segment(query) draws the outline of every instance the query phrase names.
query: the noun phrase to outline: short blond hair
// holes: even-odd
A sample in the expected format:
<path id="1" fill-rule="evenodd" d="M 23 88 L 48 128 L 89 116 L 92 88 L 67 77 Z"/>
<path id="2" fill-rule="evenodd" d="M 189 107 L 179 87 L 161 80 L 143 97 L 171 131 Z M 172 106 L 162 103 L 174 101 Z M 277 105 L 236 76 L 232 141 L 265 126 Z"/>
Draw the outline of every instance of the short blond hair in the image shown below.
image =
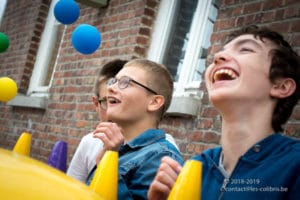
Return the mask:
<path id="1" fill-rule="evenodd" d="M 148 87 L 155 91 L 158 94 L 163 96 L 165 100 L 165 102 L 161 109 L 159 110 L 158 115 L 158 120 L 162 120 L 161 119 L 164 115 L 169 107 L 171 103 L 173 91 L 173 82 L 172 77 L 170 73 L 167 68 L 163 65 L 146 59 L 133 59 L 125 64 L 124 67 L 137 67 L 144 70 L 145 71 L 147 76 L 146 85 Z"/>

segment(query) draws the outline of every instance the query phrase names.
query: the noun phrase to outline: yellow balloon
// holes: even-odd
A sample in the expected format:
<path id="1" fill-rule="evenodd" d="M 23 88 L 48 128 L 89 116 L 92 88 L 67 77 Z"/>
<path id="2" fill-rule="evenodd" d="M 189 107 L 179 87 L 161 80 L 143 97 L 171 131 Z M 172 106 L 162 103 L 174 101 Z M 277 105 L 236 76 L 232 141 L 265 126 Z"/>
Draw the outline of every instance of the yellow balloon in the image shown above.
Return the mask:
<path id="1" fill-rule="evenodd" d="M 0 199 L 29 200 L 35 199 L 48 200 L 65 200 L 69 199 L 76 200 L 82 199 L 87 200 L 105 200 L 101 196 L 84 184 L 66 175 L 62 172 L 41 162 L 20 154 L 0 148 Z"/>
<path id="2" fill-rule="evenodd" d="M 12 99 L 17 95 L 17 91 L 18 91 L 17 85 L 14 80 L 8 77 L 1 77 L 0 80 L 0 101 L 6 102 L 11 100 Z"/>

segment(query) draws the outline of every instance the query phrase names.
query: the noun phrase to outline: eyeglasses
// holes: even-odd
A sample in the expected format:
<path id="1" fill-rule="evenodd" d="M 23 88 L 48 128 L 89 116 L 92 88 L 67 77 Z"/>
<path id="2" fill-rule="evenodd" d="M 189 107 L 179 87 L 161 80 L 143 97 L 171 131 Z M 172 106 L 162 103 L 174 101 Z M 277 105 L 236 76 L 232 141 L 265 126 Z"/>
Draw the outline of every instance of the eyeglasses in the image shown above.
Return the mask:
<path id="1" fill-rule="evenodd" d="M 98 98 L 97 100 L 99 104 L 101 109 L 106 110 L 107 108 L 107 98 L 105 97 L 101 99 Z"/>
<path id="2" fill-rule="evenodd" d="M 114 77 L 109 79 L 108 78 L 107 85 L 110 86 L 118 82 L 118 85 L 119 89 L 123 89 L 127 88 L 130 83 L 131 82 L 132 82 L 142 87 L 148 91 L 156 95 L 157 95 L 157 92 L 156 92 L 148 87 L 134 80 L 129 77 L 125 76 L 122 76 L 122 77 L 118 79 Z"/>

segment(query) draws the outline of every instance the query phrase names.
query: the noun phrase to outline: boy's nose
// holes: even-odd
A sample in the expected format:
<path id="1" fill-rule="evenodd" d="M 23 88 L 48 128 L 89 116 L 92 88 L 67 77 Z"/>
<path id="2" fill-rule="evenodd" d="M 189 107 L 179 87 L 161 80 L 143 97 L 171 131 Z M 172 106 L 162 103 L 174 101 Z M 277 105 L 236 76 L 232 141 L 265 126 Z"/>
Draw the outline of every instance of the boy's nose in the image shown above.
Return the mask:
<path id="1" fill-rule="evenodd" d="M 229 54 L 223 51 L 221 52 L 219 52 L 215 54 L 213 62 L 215 63 L 213 64 L 219 64 L 227 61 L 231 59 L 230 58 Z"/>
<path id="2" fill-rule="evenodd" d="M 107 92 L 110 93 L 114 93 L 118 88 L 118 82 L 115 83 L 110 85 L 107 85 Z"/>

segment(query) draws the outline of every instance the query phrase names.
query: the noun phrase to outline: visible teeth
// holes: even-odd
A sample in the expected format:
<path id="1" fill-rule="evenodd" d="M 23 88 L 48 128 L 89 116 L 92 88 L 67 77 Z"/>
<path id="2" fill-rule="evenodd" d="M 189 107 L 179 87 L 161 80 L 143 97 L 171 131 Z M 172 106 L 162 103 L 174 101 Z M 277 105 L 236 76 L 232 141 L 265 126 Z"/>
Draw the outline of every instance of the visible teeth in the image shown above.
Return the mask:
<path id="1" fill-rule="evenodd" d="M 120 102 L 118 99 L 112 98 L 111 97 L 107 100 L 110 101 L 108 102 L 112 104 Z"/>
<path id="2" fill-rule="evenodd" d="M 234 73 L 235 72 L 229 69 L 221 69 L 217 71 L 216 71 L 213 77 L 213 81 L 224 80 L 232 80 L 237 78 L 237 75 Z"/>

